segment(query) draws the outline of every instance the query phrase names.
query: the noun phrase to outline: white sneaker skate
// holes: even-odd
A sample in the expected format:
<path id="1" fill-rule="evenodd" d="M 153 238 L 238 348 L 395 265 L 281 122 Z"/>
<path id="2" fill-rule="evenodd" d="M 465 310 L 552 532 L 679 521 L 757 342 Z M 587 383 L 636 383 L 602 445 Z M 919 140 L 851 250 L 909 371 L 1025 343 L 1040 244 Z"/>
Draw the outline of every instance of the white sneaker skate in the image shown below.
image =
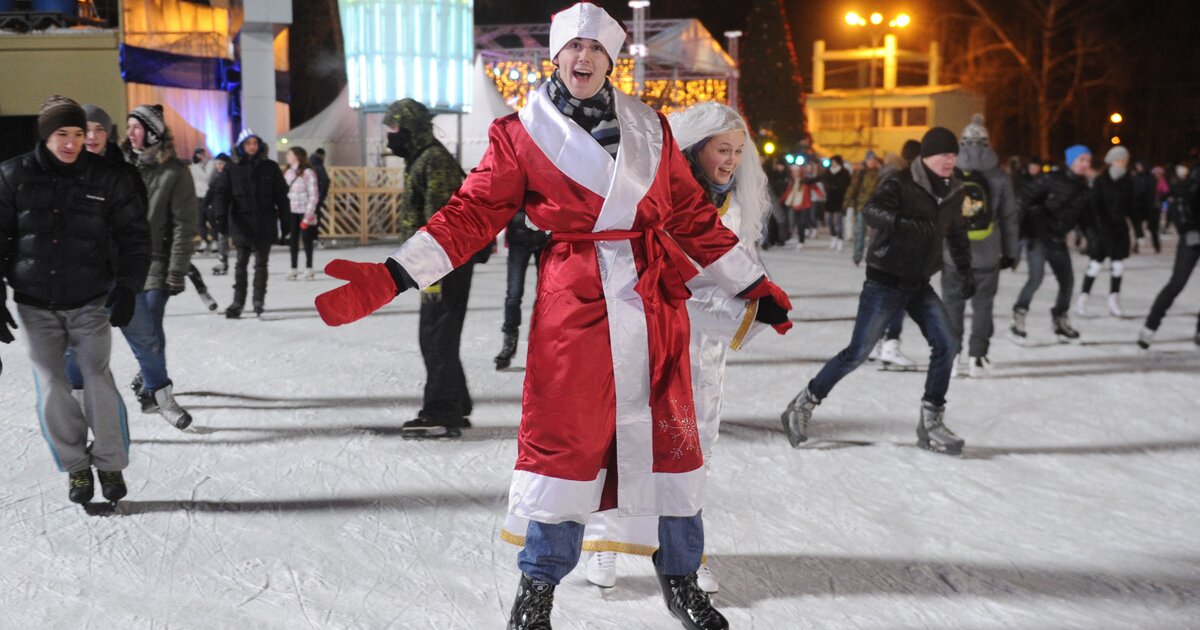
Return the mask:
<path id="1" fill-rule="evenodd" d="M 1108 295 L 1108 309 L 1111 315 L 1119 318 L 1123 316 L 1123 312 L 1120 305 L 1119 294 L 1113 293 Z"/>
<path id="2" fill-rule="evenodd" d="M 879 340 L 875 345 L 868 357 L 868 361 L 872 362 L 877 361 L 880 357 L 881 350 L 883 341 Z"/>
<path id="3" fill-rule="evenodd" d="M 884 341 L 880 353 L 880 360 L 884 370 L 908 371 L 912 371 L 916 369 L 916 363 L 901 352 L 899 339 L 890 339 Z"/>
<path id="4" fill-rule="evenodd" d="M 719 592 L 719 584 L 716 577 L 709 568 L 707 563 L 702 563 L 697 570 L 697 584 L 703 591 L 710 594 Z"/>
<path id="5" fill-rule="evenodd" d="M 1147 327 L 1143 327 L 1139 332 L 1137 344 L 1142 350 L 1148 350 L 1152 343 L 1156 331 L 1152 330 Z"/>
<path id="6" fill-rule="evenodd" d="M 985 355 L 984 357 L 971 357 L 969 363 L 969 377 L 973 379 L 978 378 L 983 378 L 989 376 L 991 371 L 991 362 Z"/>
<path id="7" fill-rule="evenodd" d="M 593 552 L 588 559 L 585 570 L 586 579 L 596 586 L 603 588 L 613 588 L 616 583 L 616 568 L 617 552 Z"/>
<path id="8" fill-rule="evenodd" d="M 300 276 L 300 272 L 296 269 L 292 268 L 288 273 L 286 279 L 289 281 L 293 281 L 297 280 Z"/>
<path id="9" fill-rule="evenodd" d="M 1086 293 L 1081 293 L 1077 299 L 1075 311 L 1081 318 L 1087 315 L 1087 304 L 1089 295 Z"/>
<path id="10" fill-rule="evenodd" d="M 305 273 L 304 278 L 307 282 L 315 279 L 316 275 L 315 271 L 309 267 Z"/>

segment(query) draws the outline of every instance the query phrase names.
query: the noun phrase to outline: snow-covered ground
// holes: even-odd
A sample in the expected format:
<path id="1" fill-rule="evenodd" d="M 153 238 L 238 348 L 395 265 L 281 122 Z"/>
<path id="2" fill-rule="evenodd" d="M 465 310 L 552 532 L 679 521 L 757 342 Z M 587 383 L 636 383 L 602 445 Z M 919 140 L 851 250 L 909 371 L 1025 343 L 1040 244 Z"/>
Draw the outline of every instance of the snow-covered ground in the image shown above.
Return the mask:
<path id="1" fill-rule="evenodd" d="M 1132 343 L 1155 294 L 1169 273 L 1172 254 L 1134 256 L 1127 266 L 1124 320 L 1100 314 L 1108 276 L 1100 278 L 1091 318 L 1076 318 L 1083 345 L 1054 344 L 1047 313 L 1055 286 L 1049 275 L 1029 318 L 1034 347 L 1020 348 L 1005 339 L 1009 307 L 1026 274 L 1005 272 L 999 297 L 993 378 L 953 382 L 947 422 L 968 441 L 963 459 L 935 455 L 915 448 L 913 439 L 924 373 L 886 373 L 867 365 L 845 380 L 817 411 L 813 432 L 825 448 L 792 450 L 779 429 L 778 413 L 814 372 L 848 341 L 863 271 L 819 241 L 804 250 L 767 251 L 764 258 L 797 305 L 795 329 L 785 338 L 762 336 L 730 360 L 723 427 L 713 466 L 706 546 L 722 589 L 716 600 L 735 628 L 1087 628 L 1195 628 L 1200 626 L 1200 357 L 1191 340 L 1200 299 L 1195 279 L 1165 321 L 1153 351 L 1140 353 Z M 418 410 L 424 375 L 417 344 L 417 296 L 409 294 L 359 324 L 330 330 L 318 320 L 311 299 L 336 281 L 285 282 L 286 252 L 276 248 L 265 316 L 234 322 L 205 311 L 191 289 L 168 306 L 169 361 L 180 399 L 195 415 L 198 433 L 180 433 L 156 416 L 133 414 L 130 495 L 115 517 L 91 517 L 67 500 L 65 475 L 56 471 L 37 426 L 32 380 L 23 340 L 2 348 L 5 369 L 0 381 L 0 628 L 503 628 L 517 580 L 514 548 L 498 539 L 516 442 L 522 370 L 494 372 L 491 358 L 499 348 L 505 271 L 503 255 L 477 268 L 462 348 L 475 403 L 474 427 L 461 441 L 417 442 L 401 440 L 396 428 Z M 606 592 L 587 585 L 579 569 L 561 585 L 556 600 L 556 628 L 678 628 L 666 612 L 648 560 L 624 557 L 617 587 Z M 114 339 L 113 371 L 131 408 L 134 361 L 119 334 Z M 320 264 L 335 256 L 381 261 L 388 247 L 318 251 Z M 920 358 L 927 349 L 911 321 L 904 335 L 905 351 Z M 231 276 L 208 279 L 223 308 L 231 295 Z M 212 259 L 197 259 L 207 276 Z"/>

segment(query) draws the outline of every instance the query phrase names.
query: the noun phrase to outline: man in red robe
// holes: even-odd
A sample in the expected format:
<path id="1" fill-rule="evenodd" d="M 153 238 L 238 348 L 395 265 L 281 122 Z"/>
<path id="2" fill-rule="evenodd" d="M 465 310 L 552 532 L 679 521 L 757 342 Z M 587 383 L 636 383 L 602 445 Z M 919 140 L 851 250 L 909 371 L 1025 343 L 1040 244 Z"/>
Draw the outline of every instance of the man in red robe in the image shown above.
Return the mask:
<path id="1" fill-rule="evenodd" d="M 558 69 L 530 98 L 526 109 L 492 123 L 487 153 L 450 201 L 384 263 L 331 262 L 325 272 L 350 283 L 316 298 L 318 311 L 330 326 L 352 322 L 385 305 L 401 291 L 429 285 L 467 261 L 524 207 L 530 222 L 553 235 L 542 256 L 530 334 L 518 452 L 509 501 L 509 536 L 525 544 L 517 560 L 523 574 L 508 626 L 512 630 L 548 629 L 554 586 L 577 565 L 587 516 L 598 509 L 617 508 L 622 515 L 659 515 L 661 549 L 654 559 L 669 610 L 689 628 L 708 630 L 729 627 L 695 583 L 703 548 L 702 510 L 706 482 L 690 379 L 686 281 L 695 275 L 697 263 L 730 293 L 773 303 L 779 307 L 757 309 L 781 334 L 790 328 L 788 299 L 719 219 L 673 139 L 665 118 L 634 98 L 613 89 L 607 78 L 625 40 L 624 28 L 600 8 L 583 1 L 553 16 L 550 51 Z"/>

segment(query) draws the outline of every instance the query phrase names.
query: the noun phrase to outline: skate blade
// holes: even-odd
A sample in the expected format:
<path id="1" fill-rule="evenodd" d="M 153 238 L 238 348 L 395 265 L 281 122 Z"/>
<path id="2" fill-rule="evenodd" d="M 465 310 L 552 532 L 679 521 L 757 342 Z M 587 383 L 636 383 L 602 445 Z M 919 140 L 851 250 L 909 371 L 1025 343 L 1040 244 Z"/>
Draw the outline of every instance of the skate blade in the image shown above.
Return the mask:
<path id="1" fill-rule="evenodd" d="M 433 432 L 422 430 L 416 431 L 409 430 L 401 432 L 401 437 L 406 440 L 430 440 L 453 439 L 461 437 L 461 432 L 457 430 L 440 432 Z"/>
<path id="2" fill-rule="evenodd" d="M 1058 343 L 1066 345 L 1077 345 L 1082 343 L 1080 338 L 1075 338 L 1065 337 L 1061 335 L 1056 335 Z"/>
<path id="3" fill-rule="evenodd" d="M 104 501 L 85 504 L 83 506 L 84 510 L 89 516 L 104 517 L 112 516 L 116 514 L 119 501 Z"/>
<path id="4" fill-rule="evenodd" d="M 953 447 L 944 447 L 935 445 L 928 441 L 918 441 L 917 445 L 922 449 L 933 453 L 956 457 L 960 457 L 962 454 L 963 446 Z"/>

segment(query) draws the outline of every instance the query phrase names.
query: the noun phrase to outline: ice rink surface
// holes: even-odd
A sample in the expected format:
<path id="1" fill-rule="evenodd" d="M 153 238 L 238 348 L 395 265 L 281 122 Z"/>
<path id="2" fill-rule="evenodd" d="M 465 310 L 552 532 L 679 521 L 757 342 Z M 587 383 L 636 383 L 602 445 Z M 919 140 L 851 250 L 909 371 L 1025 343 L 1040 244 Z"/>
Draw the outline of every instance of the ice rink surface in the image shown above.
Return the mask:
<path id="1" fill-rule="evenodd" d="M 1070 347 L 1054 343 L 1048 312 L 1055 288 L 1050 273 L 1029 314 L 1032 347 L 1017 347 L 1005 338 L 1011 305 L 1026 269 L 1002 274 L 991 379 L 958 379 L 950 387 L 947 424 L 968 441 L 964 458 L 952 458 L 916 449 L 914 432 L 925 373 L 883 373 L 870 363 L 838 385 L 813 418 L 814 447 L 791 450 L 780 428 L 778 414 L 821 365 L 848 342 L 864 272 L 820 239 L 801 252 L 790 248 L 764 253 L 773 276 L 792 296 L 796 326 L 784 339 L 765 333 L 729 360 L 722 434 L 712 465 L 706 524 L 708 553 L 722 588 L 715 601 L 736 629 L 867 628 L 889 629 L 1198 628 L 1200 619 L 1200 354 L 1191 341 L 1200 300 L 1195 278 L 1165 320 L 1152 351 L 1140 352 L 1133 343 L 1153 297 L 1170 273 L 1174 240 L 1163 254 L 1134 256 L 1127 264 L 1123 320 L 1102 313 L 1108 274 L 1098 280 L 1090 317 L 1073 317 L 1084 343 Z M 324 327 L 312 306 L 313 296 L 338 284 L 330 278 L 287 283 L 285 248 L 275 248 L 265 316 L 233 322 L 205 311 L 192 290 L 169 301 L 166 322 L 170 371 L 180 400 L 195 415 L 196 434 L 177 431 L 155 415 L 140 415 L 128 386 L 136 367 L 122 336 L 114 335 L 113 372 L 131 411 L 132 463 L 126 474 L 131 493 L 114 517 L 93 517 L 67 501 L 66 475 L 57 471 L 39 430 L 24 338 L 1 348 L 5 368 L 0 380 L 0 628 L 251 628 L 503 629 L 517 582 L 515 548 L 499 540 L 516 446 L 525 340 L 510 371 L 494 372 L 505 286 L 504 254 L 477 268 L 461 351 L 475 400 L 474 427 L 459 441 L 405 442 L 397 429 L 419 409 L 424 372 L 417 344 L 418 296 L 409 292 L 363 322 L 337 329 Z M 556 629 L 679 628 L 666 611 L 648 559 L 621 557 L 617 587 L 606 592 L 588 585 L 579 568 L 557 589 Z M 318 267 L 334 256 L 380 262 L 391 248 L 318 250 Z M 212 258 L 196 258 L 223 310 L 231 296 L 232 276 L 211 278 Z M 909 320 L 903 350 L 924 365 L 928 349 Z"/>

